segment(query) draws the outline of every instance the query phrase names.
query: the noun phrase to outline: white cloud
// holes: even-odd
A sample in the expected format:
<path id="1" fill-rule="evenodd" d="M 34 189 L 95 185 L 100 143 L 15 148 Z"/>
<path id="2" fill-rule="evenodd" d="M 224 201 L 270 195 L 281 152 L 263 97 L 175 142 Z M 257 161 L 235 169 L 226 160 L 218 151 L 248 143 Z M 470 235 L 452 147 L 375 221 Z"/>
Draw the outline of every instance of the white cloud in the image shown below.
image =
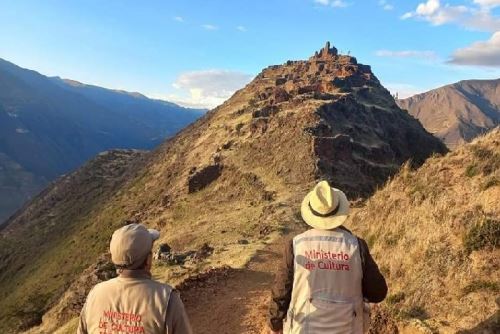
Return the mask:
<path id="1" fill-rule="evenodd" d="M 348 6 L 350 5 L 346 2 L 342 0 L 314 0 L 315 3 L 325 6 L 329 6 L 339 8 L 343 8 Z"/>
<path id="2" fill-rule="evenodd" d="M 218 27 L 214 25 L 210 24 L 204 24 L 200 26 L 202 27 L 202 28 L 206 30 L 213 31 L 218 30 Z"/>
<path id="3" fill-rule="evenodd" d="M 411 12 L 408 12 L 404 14 L 401 16 L 402 21 L 403 20 L 405 20 L 413 17 L 415 15 Z"/>
<path id="4" fill-rule="evenodd" d="M 500 67 L 500 31 L 496 31 L 489 40 L 476 42 L 467 47 L 457 50 L 453 53 L 452 58 L 449 63 L 460 65 L 487 66 L 485 67 Z"/>
<path id="5" fill-rule="evenodd" d="M 243 87 L 253 78 L 253 76 L 242 72 L 216 69 L 186 72 L 179 75 L 172 86 L 177 89 L 177 94 L 168 95 L 168 99 L 185 106 L 211 108 L 213 108 L 222 103 L 234 94 L 235 91 Z"/>
<path id="6" fill-rule="evenodd" d="M 491 9 L 498 5 L 499 0 L 475 0 L 477 7 L 469 7 L 461 5 L 454 6 L 447 3 L 442 5 L 440 0 L 429 0 L 419 4 L 415 11 L 405 13 L 400 18 L 404 20 L 412 18 L 428 21 L 433 25 L 442 25 L 448 23 L 455 23 L 469 29 L 494 32 L 500 29 L 500 18 L 492 15 Z"/>
<path id="7" fill-rule="evenodd" d="M 248 29 L 244 26 L 240 25 L 236 27 L 236 29 L 242 32 L 246 32 L 247 30 Z"/>
<path id="8" fill-rule="evenodd" d="M 416 95 L 421 93 L 427 91 L 426 89 L 420 88 L 410 84 L 400 83 L 387 83 L 383 85 L 390 91 L 392 95 L 397 95 L 399 99 L 402 99 Z"/>
<path id="9" fill-rule="evenodd" d="M 387 11 L 395 9 L 393 8 L 395 7 L 386 0 L 379 0 L 378 2 L 379 6 L 380 6 L 385 10 Z"/>
<path id="10" fill-rule="evenodd" d="M 417 6 L 416 13 L 419 15 L 423 15 L 423 16 L 427 15 L 429 16 L 434 14 L 439 10 L 440 6 L 440 1 L 438 0 L 428 0 L 427 3 L 421 3 Z"/>
<path id="11" fill-rule="evenodd" d="M 422 50 L 402 50 L 398 51 L 388 50 L 379 50 L 375 52 L 375 56 L 384 57 L 409 58 L 416 58 L 433 59 L 437 58 L 437 54 L 433 51 L 426 50 L 420 51 Z"/>
<path id="12" fill-rule="evenodd" d="M 178 22 L 185 22 L 184 18 L 180 16 L 177 16 L 173 17 L 173 21 L 174 20 Z"/>
<path id="13" fill-rule="evenodd" d="M 348 5 L 347 3 L 341 0 L 335 0 L 331 2 L 331 6 L 334 7 L 340 8 L 347 7 Z"/>
<path id="14" fill-rule="evenodd" d="M 500 0 L 474 0 L 474 4 L 475 3 L 482 7 L 486 7 L 493 8 L 499 6 L 500 6 Z"/>
<path id="15" fill-rule="evenodd" d="M 467 18 L 463 24 L 465 27 L 470 28 L 476 30 L 494 32 L 500 30 L 500 18 L 492 16 L 488 10 L 482 10 L 474 12 L 474 14 Z"/>

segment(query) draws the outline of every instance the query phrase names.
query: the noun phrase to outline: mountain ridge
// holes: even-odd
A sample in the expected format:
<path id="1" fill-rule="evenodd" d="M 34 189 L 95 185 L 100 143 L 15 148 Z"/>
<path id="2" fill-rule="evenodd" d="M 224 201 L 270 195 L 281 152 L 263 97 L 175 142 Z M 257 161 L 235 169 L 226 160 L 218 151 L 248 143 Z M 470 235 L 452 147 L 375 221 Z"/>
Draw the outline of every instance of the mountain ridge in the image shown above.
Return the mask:
<path id="1" fill-rule="evenodd" d="M 55 79 L 46 77 L 36 71 L 24 69 L 12 63 L 0 59 L 0 153 L 4 155 L 0 162 L 0 223 L 52 180 L 59 176 L 76 168 L 99 152 L 115 148 L 127 148 L 150 149 L 201 115 L 201 111 L 183 108 L 176 105 L 134 96 L 92 86 L 82 86 L 77 89 Z"/>
<path id="2" fill-rule="evenodd" d="M 464 80 L 451 84 L 405 99 L 397 100 L 398 105 L 420 120 L 427 130 L 443 140 L 449 148 L 453 149 L 466 142 L 470 141 L 478 135 L 484 133 L 500 124 L 500 79 L 492 80 Z"/>

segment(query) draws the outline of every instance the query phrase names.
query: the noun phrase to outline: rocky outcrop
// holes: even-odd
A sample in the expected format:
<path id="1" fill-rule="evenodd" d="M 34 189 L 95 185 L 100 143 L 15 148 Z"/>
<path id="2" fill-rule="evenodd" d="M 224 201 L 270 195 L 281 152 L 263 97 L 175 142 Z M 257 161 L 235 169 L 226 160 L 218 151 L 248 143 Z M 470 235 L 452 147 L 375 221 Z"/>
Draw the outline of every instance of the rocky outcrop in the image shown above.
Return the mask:
<path id="1" fill-rule="evenodd" d="M 188 179 L 188 192 L 191 193 L 199 191 L 206 187 L 220 177 L 222 171 L 222 167 L 219 163 L 206 166 L 202 167 L 199 169 L 193 169 L 192 173 Z"/>
<path id="2" fill-rule="evenodd" d="M 307 61 L 289 61 L 281 66 L 269 66 L 246 88 L 254 93 L 250 109 L 253 117 L 249 130 L 255 135 L 261 135 L 271 130 L 273 118 L 277 118 L 288 110 L 302 110 L 308 105 L 317 119 L 309 126 L 304 129 L 312 138 L 312 155 L 315 160 L 315 178 L 320 179 L 327 179 L 346 191 L 350 198 L 365 197 L 397 171 L 400 165 L 410 158 L 417 167 L 429 156 L 429 152 L 442 153 L 448 152 L 446 147 L 424 130 L 419 122 L 400 109 L 389 92 L 383 87 L 367 65 L 359 64 L 354 57 L 340 54 L 328 42 L 325 47 L 319 51 Z M 278 95 L 287 97 L 278 99 Z M 306 117 L 302 114 L 296 117 Z"/>
<path id="3" fill-rule="evenodd" d="M 415 166 L 422 164 L 428 156 L 429 150 L 439 153 L 445 153 L 446 149 L 443 144 L 423 132 L 419 122 L 403 113 L 394 105 L 387 106 L 383 104 L 376 106 L 369 106 L 360 102 L 356 94 L 344 96 L 336 101 L 322 106 L 318 111 L 321 121 L 313 128 L 309 129 L 313 139 L 313 149 L 317 159 L 317 179 L 327 179 L 341 188 L 352 198 L 359 197 L 365 197 L 397 171 L 402 163 L 410 158 Z"/>
<path id="4" fill-rule="evenodd" d="M 309 59 L 310 61 L 323 60 L 329 60 L 334 59 L 338 55 L 338 51 L 335 47 L 331 47 L 329 41 L 327 41 L 324 48 L 319 51 L 315 52 L 314 56 Z"/>

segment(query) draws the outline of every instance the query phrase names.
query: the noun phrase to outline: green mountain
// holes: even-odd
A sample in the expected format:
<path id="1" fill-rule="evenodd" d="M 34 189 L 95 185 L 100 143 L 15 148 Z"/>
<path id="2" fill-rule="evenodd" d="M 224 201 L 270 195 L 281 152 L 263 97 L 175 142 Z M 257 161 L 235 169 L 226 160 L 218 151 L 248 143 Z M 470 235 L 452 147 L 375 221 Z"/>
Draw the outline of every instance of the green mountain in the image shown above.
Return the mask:
<path id="1" fill-rule="evenodd" d="M 60 175 L 73 170 L 98 153 L 110 149 L 151 149 L 168 137 L 173 135 L 185 126 L 202 115 L 202 111 L 183 108 L 171 103 L 149 99 L 139 94 L 111 90 L 44 76 L 36 72 L 24 69 L 4 60 L 0 60 L 0 223 L 4 220 L 51 181 Z"/>

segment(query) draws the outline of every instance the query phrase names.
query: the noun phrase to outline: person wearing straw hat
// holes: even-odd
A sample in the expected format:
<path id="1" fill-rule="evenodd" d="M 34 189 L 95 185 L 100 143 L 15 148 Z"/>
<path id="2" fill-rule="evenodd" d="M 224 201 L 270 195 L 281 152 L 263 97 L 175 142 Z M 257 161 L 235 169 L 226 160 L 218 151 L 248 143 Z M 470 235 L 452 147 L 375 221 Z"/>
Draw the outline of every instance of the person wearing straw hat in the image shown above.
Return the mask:
<path id="1" fill-rule="evenodd" d="M 136 333 L 159 334 L 191 334 L 192 330 L 182 302 L 178 293 L 169 286 L 151 279 L 152 249 L 154 241 L 159 238 L 159 231 L 147 228 L 140 224 L 129 224 L 117 230 L 113 233 L 110 245 L 111 258 L 117 269 L 118 277 L 98 284 L 90 291 L 80 315 L 80 320 L 77 334 L 98 333 Z"/>
<path id="2" fill-rule="evenodd" d="M 368 330 L 369 310 L 367 302 L 376 303 L 380 302 L 386 297 L 387 291 L 386 282 L 377 265 L 371 256 L 366 242 L 342 226 L 349 214 L 349 203 L 345 195 L 341 190 L 331 187 L 327 181 L 321 181 L 305 197 L 301 206 L 301 214 L 304 222 L 313 228 L 296 236 L 286 243 L 283 261 L 277 272 L 270 305 L 269 319 L 270 333 L 302 333 L 319 334 L 323 333 L 350 334 L 364 333 Z"/>

